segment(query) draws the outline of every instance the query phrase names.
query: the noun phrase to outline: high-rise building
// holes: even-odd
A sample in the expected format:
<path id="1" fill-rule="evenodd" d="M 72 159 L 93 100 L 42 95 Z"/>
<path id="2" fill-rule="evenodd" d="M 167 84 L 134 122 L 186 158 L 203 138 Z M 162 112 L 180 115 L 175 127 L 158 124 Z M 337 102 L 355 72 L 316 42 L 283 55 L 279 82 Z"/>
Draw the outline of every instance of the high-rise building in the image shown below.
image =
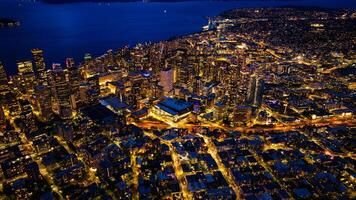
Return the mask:
<path id="1" fill-rule="evenodd" d="M 60 116 L 60 117 L 64 119 L 68 119 L 72 117 L 71 95 L 69 80 L 68 76 L 65 70 L 64 70 L 57 66 L 55 70 L 52 71 L 52 85 L 54 94 L 54 98 L 56 106 L 56 110 Z"/>
<path id="2" fill-rule="evenodd" d="M 93 103 L 97 101 L 100 95 L 100 91 L 99 76 L 93 76 L 87 79 L 87 83 L 89 84 L 90 88 L 87 92 L 88 98 L 89 103 Z"/>
<path id="3" fill-rule="evenodd" d="M 258 106 L 258 107 L 262 104 L 263 98 L 263 96 L 264 82 L 265 81 L 260 78 L 258 80 L 257 78 L 256 84 L 256 88 L 254 98 L 254 105 Z"/>
<path id="4" fill-rule="evenodd" d="M 88 53 L 85 53 L 84 58 L 85 63 L 86 62 L 92 60 L 92 56 Z"/>
<path id="5" fill-rule="evenodd" d="M 252 75 L 250 78 L 247 89 L 247 94 L 245 102 L 247 104 L 253 104 L 254 97 L 256 84 L 256 75 Z"/>
<path id="6" fill-rule="evenodd" d="M 34 71 L 36 75 L 36 76 L 39 80 L 41 82 L 45 81 L 46 77 L 45 73 L 46 71 L 46 67 L 43 54 L 43 50 L 39 49 L 32 49 L 31 52 L 33 56 L 35 63 Z"/>
<path id="7" fill-rule="evenodd" d="M 2 106 L 0 103 L 0 132 L 6 128 L 6 117 Z"/>
<path id="8" fill-rule="evenodd" d="M 35 107 L 37 112 L 35 112 L 35 113 L 40 120 L 43 121 L 50 121 L 53 117 L 52 107 L 51 100 L 51 93 L 48 87 L 43 85 L 40 85 L 35 87 L 34 97 L 35 101 Z"/>
<path id="9" fill-rule="evenodd" d="M 0 96 L 2 96 L 2 97 L 9 91 L 8 80 L 7 75 L 1 61 L 0 62 Z M 0 100 L 1 102 L 1 97 Z"/>
<path id="10" fill-rule="evenodd" d="M 63 69 L 61 64 L 59 63 L 53 63 L 52 66 L 52 70 L 62 70 Z"/>
<path id="11" fill-rule="evenodd" d="M 110 49 L 107 51 L 107 55 L 108 63 L 111 67 L 112 66 L 114 65 L 114 58 L 113 51 L 114 50 Z"/>
<path id="12" fill-rule="evenodd" d="M 18 74 L 21 76 L 32 73 L 34 73 L 33 65 L 31 61 L 21 61 L 17 63 L 18 69 Z"/>
<path id="13" fill-rule="evenodd" d="M 175 65 L 177 72 L 176 71 L 177 75 L 176 80 L 179 84 L 179 85 L 187 87 L 186 86 L 188 85 L 190 77 L 193 73 L 192 69 L 188 65 L 188 59 L 186 59 L 188 56 L 186 50 L 179 50 L 176 55 L 175 58 Z"/>
<path id="14" fill-rule="evenodd" d="M 80 77 L 81 79 L 79 68 L 75 66 L 75 62 L 73 58 L 67 58 L 66 61 L 66 65 L 68 73 L 69 82 L 71 93 L 71 100 L 72 108 L 75 110 L 80 99 L 79 95 Z"/>
<path id="15" fill-rule="evenodd" d="M 75 62 L 73 58 L 67 58 L 66 61 L 66 66 L 68 69 L 71 68 L 75 66 Z"/>
<path id="16" fill-rule="evenodd" d="M 18 67 L 18 73 L 20 77 L 21 81 L 21 87 L 20 89 L 27 93 L 32 91 L 35 84 L 36 79 L 35 74 L 33 69 L 33 65 L 31 61 L 23 61 L 17 63 Z"/>
<path id="17" fill-rule="evenodd" d="M 160 71 L 160 80 L 159 85 L 163 87 L 163 92 L 165 96 L 169 96 L 173 89 L 173 86 L 174 76 L 172 68 L 167 68 Z"/>
<path id="18" fill-rule="evenodd" d="M 261 78 L 254 74 L 250 77 L 250 79 L 249 84 L 247 90 L 246 104 L 257 106 L 260 106 L 262 103 L 263 92 L 264 82 Z"/>
<path id="19" fill-rule="evenodd" d="M 29 101 L 27 101 L 29 100 L 19 99 L 20 109 L 20 116 L 21 120 L 20 127 L 24 131 L 33 131 L 37 129 L 33 115 L 32 109 Z"/>

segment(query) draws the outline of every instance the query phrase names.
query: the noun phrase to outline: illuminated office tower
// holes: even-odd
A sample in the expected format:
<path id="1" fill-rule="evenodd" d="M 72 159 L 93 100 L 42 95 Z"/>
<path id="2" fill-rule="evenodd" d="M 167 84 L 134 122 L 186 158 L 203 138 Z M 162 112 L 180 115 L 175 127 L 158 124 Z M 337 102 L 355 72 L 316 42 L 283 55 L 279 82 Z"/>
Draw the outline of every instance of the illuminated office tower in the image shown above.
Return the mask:
<path id="1" fill-rule="evenodd" d="M 0 62 L 0 97 L 1 95 L 0 100 L 1 102 L 2 97 L 9 91 L 8 80 L 6 73 L 1 61 Z"/>
<path id="2" fill-rule="evenodd" d="M 175 66 L 172 68 L 173 72 L 173 83 L 175 84 L 177 82 L 178 76 L 178 72 L 176 71 L 178 71 L 176 66 Z"/>
<path id="3" fill-rule="evenodd" d="M 7 96 L 6 94 L 6 103 L 7 109 L 9 113 L 9 117 L 13 118 L 17 118 L 19 116 L 20 112 L 20 105 L 16 95 L 14 92 L 10 92 Z"/>
<path id="4" fill-rule="evenodd" d="M 51 100 L 51 94 L 50 90 L 47 86 L 41 85 L 35 87 L 35 91 L 34 95 L 35 103 L 37 117 L 42 121 L 49 121 L 54 118 L 53 117 L 52 107 Z"/>
<path id="5" fill-rule="evenodd" d="M 35 120 L 34 119 L 32 109 L 30 104 L 28 100 L 19 99 L 20 107 L 20 118 L 22 119 L 20 124 L 20 128 L 21 128 L 26 131 L 32 131 L 36 130 Z"/>
<path id="6" fill-rule="evenodd" d="M 87 104 L 88 102 L 88 95 L 87 93 L 90 88 L 90 85 L 87 83 L 81 83 L 79 87 L 79 100 L 80 104 Z"/>
<path id="7" fill-rule="evenodd" d="M 253 104 L 254 97 L 256 86 L 256 75 L 252 75 L 250 78 L 247 89 L 247 94 L 245 103 L 248 104 Z"/>
<path id="8" fill-rule="evenodd" d="M 21 61 L 17 63 L 18 67 L 18 73 L 20 76 L 31 73 L 34 73 L 33 66 L 32 62 L 30 61 Z"/>
<path id="9" fill-rule="evenodd" d="M 0 129 L 1 131 L 2 127 L 4 127 L 6 123 L 6 119 L 4 111 L 2 106 L 0 103 Z"/>
<path id="10" fill-rule="evenodd" d="M 56 105 L 56 110 L 61 118 L 66 119 L 72 118 L 71 94 L 70 90 L 69 79 L 67 74 L 64 70 L 57 66 L 55 70 L 52 71 L 52 85 L 54 94 L 54 98 Z"/>
<path id="11" fill-rule="evenodd" d="M 74 62 L 73 58 L 67 58 L 66 62 L 67 66 L 68 75 L 70 88 L 71 92 L 71 98 L 72 108 L 75 109 L 76 109 L 77 105 L 76 107 L 77 101 L 78 103 L 80 99 L 79 95 L 80 77 L 80 73 L 78 67 L 76 67 Z"/>
<path id="12" fill-rule="evenodd" d="M 231 63 L 230 67 L 232 72 L 232 76 L 231 77 L 234 82 L 236 82 L 240 80 L 241 70 L 242 65 L 241 60 L 241 58 L 239 57 L 235 57 L 231 59 Z"/>
<path id="13" fill-rule="evenodd" d="M 198 95 L 201 95 L 202 83 L 202 78 L 200 76 L 196 76 L 194 79 L 193 86 L 193 92 Z"/>
<path id="14" fill-rule="evenodd" d="M 165 96 L 169 96 L 173 89 L 173 81 L 174 77 L 172 68 L 167 68 L 160 71 L 160 80 L 159 85 L 163 87 L 163 92 Z"/>
<path id="15" fill-rule="evenodd" d="M 53 63 L 52 66 L 52 70 L 55 70 L 53 71 L 58 70 L 63 70 L 62 65 L 59 63 Z"/>
<path id="16" fill-rule="evenodd" d="M 71 68 L 75 66 L 75 62 L 73 58 L 67 58 L 66 61 L 66 66 L 67 68 Z"/>
<path id="17" fill-rule="evenodd" d="M 42 82 L 46 81 L 46 73 L 45 75 L 46 70 L 46 66 L 44 61 L 43 50 L 39 49 L 32 49 L 31 52 L 35 62 L 34 71 L 36 75 L 36 76 L 40 82 Z"/>
<path id="18" fill-rule="evenodd" d="M 183 83 L 190 85 L 193 81 L 194 79 L 198 74 L 198 67 L 196 65 L 197 62 L 196 57 L 194 54 L 192 54 L 188 56 L 187 61 L 185 72 L 186 73 L 185 76 L 186 76 L 184 81 L 187 81 Z"/>
<path id="19" fill-rule="evenodd" d="M 110 49 L 107 51 L 107 55 L 108 63 L 111 67 L 112 66 L 114 65 L 114 58 L 113 51 L 114 50 Z"/>
<path id="20" fill-rule="evenodd" d="M 187 87 L 188 84 L 189 86 L 189 81 L 190 75 L 189 75 L 191 71 L 189 67 L 186 64 L 182 63 L 183 64 L 179 64 L 179 67 L 177 71 L 178 71 L 178 83 L 182 86 Z"/>
<path id="21" fill-rule="evenodd" d="M 90 61 L 92 60 L 92 56 L 88 53 L 87 52 L 84 56 L 84 60 L 85 62 Z"/>
<path id="22" fill-rule="evenodd" d="M 185 50 L 179 50 L 176 55 L 174 59 L 174 62 L 177 69 L 177 74 L 176 81 L 182 86 L 186 86 L 186 85 L 189 80 L 189 71 L 187 65 L 187 58 L 186 60 L 187 54 Z"/>
<path id="23" fill-rule="evenodd" d="M 264 82 L 262 79 L 254 74 L 250 77 L 250 79 L 247 92 L 246 104 L 257 106 L 260 106 L 262 103 L 263 92 Z"/>
<path id="24" fill-rule="evenodd" d="M 99 76 L 94 76 L 87 79 L 87 83 L 88 83 L 90 88 L 87 92 L 88 98 L 89 103 L 93 103 L 97 101 L 98 100 L 100 95 L 100 91 Z"/>
<path id="25" fill-rule="evenodd" d="M 18 73 L 21 79 L 21 89 L 25 91 L 25 92 L 32 91 L 36 79 L 35 74 L 33 68 L 32 62 L 30 61 L 22 61 L 24 62 L 19 62 L 17 63 L 18 67 Z"/>
<path id="26" fill-rule="evenodd" d="M 257 107 L 261 106 L 263 99 L 263 94 L 264 84 L 264 80 L 263 80 L 260 78 L 258 78 L 256 84 L 257 84 L 254 97 L 254 105 L 259 106 Z"/>

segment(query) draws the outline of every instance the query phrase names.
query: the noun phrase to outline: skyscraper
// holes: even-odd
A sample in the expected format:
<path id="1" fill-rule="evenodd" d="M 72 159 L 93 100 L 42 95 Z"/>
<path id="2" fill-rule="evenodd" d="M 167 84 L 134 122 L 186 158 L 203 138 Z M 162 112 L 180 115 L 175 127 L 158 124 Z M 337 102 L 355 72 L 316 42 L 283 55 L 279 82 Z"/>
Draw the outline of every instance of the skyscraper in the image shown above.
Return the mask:
<path id="1" fill-rule="evenodd" d="M 255 74 L 253 74 L 250 78 L 249 84 L 247 90 L 246 104 L 257 106 L 260 106 L 262 103 L 263 92 L 264 82 L 262 79 Z"/>
<path id="2" fill-rule="evenodd" d="M 68 77 L 66 71 L 65 71 L 59 67 L 58 67 L 52 71 L 52 85 L 54 93 L 54 97 L 56 105 L 56 109 L 61 118 L 66 119 L 68 119 L 72 117 L 71 96 L 70 87 Z"/>
<path id="3" fill-rule="evenodd" d="M 76 109 L 76 105 L 80 98 L 79 97 L 80 76 L 80 73 L 78 67 L 75 66 L 75 63 L 73 58 L 67 58 L 66 60 L 66 64 L 67 68 L 69 81 L 71 93 L 71 98 L 72 108 Z"/>
<path id="4" fill-rule="evenodd" d="M 0 105 L 0 131 L 5 124 L 6 122 L 5 114 L 1 104 Z"/>
<path id="5" fill-rule="evenodd" d="M 10 117 L 15 118 L 19 116 L 20 112 L 20 105 L 15 93 L 11 91 L 7 96 L 6 94 L 6 99 L 7 109 Z"/>
<path id="6" fill-rule="evenodd" d="M 35 63 L 34 71 L 35 71 L 36 76 L 39 80 L 40 82 L 45 81 L 45 76 L 46 66 L 44 61 L 43 50 L 39 49 L 32 49 L 31 52 L 33 56 Z"/>
<path id="7" fill-rule="evenodd" d="M 254 96 L 256 84 L 255 85 L 256 81 L 256 77 L 254 73 L 250 78 L 247 89 L 247 94 L 245 102 L 247 104 L 253 104 Z"/>
<path id="8" fill-rule="evenodd" d="M 23 61 L 17 63 L 18 67 L 18 73 L 21 79 L 21 87 L 20 89 L 24 91 L 26 93 L 33 90 L 34 84 L 36 79 L 35 74 L 33 69 L 33 65 L 31 61 Z"/>
<path id="9" fill-rule="evenodd" d="M 113 50 L 111 49 L 110 48 L 107 52 L 108 64 L 111 66 L 115 65 L 114 64 L 114 59 Z"/>
<path id="10" fill-rule="evenodd" d="M 66 61 L 66 66 L 68 69 L 71 68 L 75 66 L 75 62 L 73 58 L 67 58 Z"/>
<path id="11" fill-rule="evenodd" d="M 36 127 L 35 122 L 33 115 L 32 109 L 29 101 L 24 99 L 19 99 L 20 109 L 20 116 L 21 120 L 20 127 L 24 131 L 33 131 L 37 129 L 37 125 Z"/>
<path id="12" fill-rule="evenodd" d="M 264 84 L 264 80 L 263 80 L 260 78 L 259 77 L 256 81 L 256 88 L 254 98 L 254 105 L 259 106 L 257 107 L 261 106 L 263 99 L 263 94 Z"/>
<path id="13" fill-rule="evenodd" d="M 160 71 L 160 80 L 159 85 L 163 87 L 163 91 L 165 96 L 169 96 L 173 89 L 173 81 L 174 77 L 172 68 L 167 68 Z"/>
<path id="14" fill-rule="evenodd" d="M 18 74 L 21 76 L 28 74 L 30 74 L 34 73 L 33 65 L 31 61 L 19 61 L 21 62 L 17 62 L 18 70 Z"/>
<path id="15" fill-rule="evenodd" d="M 1 60 L 0 62 L 0 95 L 3 96 L 9 91 L 8 82 L 7 74 L 6 73 L 3 65 L 2 64 Z"/>
<path id="16" fill-rule="evenodd" d="M 53 117 L 52 107 L 51 100 L 51 95 L 50 91 L 48 87 L 43 85 L 40 85 L 35 87 L 34 100 L 35 98 L 35 109 L 38 111 L 34 113 L 36 113 L 38 118 L 42 121 L 50 121 Z"/>

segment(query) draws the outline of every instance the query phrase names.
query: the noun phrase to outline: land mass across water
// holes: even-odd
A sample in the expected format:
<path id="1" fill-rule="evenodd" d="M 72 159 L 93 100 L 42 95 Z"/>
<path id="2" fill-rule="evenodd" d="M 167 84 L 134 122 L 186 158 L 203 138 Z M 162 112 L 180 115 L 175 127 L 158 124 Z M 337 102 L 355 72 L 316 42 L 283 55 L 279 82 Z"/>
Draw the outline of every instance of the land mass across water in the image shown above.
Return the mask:
<path id="1" fill-rule="evenodd" d="M 173 2 L 178 2 L 201 1 L 238 1 L 242 1 L 240 0 L 42 0 L 43 2 L 48 3 L 59 4 L 68 3 L 87 2 L 138 2 L 140 1 L 149 3 L 150 2 L 168 2 L 166 3 Z M 294 0 L 266 0 L 269 1 L 296 1 Z M 259 0 L 254 0 L 257 1 Z"/>

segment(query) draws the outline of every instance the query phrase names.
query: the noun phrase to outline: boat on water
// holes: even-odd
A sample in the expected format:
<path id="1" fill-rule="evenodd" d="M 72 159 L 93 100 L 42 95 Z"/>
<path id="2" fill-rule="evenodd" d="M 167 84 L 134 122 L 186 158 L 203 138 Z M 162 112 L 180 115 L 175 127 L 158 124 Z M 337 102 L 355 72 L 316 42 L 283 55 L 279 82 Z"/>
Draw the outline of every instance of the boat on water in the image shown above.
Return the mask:
<path id="1" fill-rule="evenodd" d="M 13 27 L 20 26 L 20 22 L 12 19 L 4 18 L 0 18 L 0 27 Z"/>

